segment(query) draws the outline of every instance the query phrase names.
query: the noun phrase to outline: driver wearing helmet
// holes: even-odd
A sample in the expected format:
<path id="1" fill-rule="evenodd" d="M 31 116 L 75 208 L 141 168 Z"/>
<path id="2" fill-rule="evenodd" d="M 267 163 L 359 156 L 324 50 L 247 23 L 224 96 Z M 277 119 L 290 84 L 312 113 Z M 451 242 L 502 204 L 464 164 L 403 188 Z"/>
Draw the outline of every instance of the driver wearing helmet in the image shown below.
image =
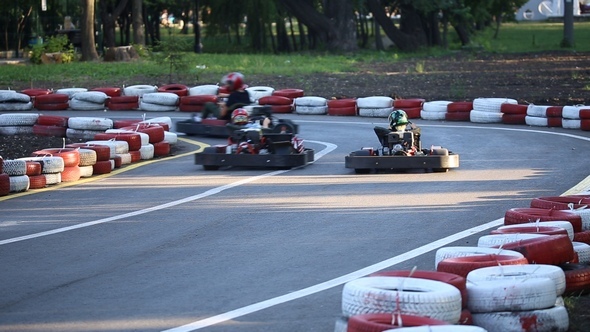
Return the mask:
<path id="1" fill-rule="evenodd" d="M 386 136 L 389 132 L 394 131 L 411 131 L 419 138 L 421 131 L 419 127 L 418 127 L 410 121 L 408 119 L 406 112 L 402 110 L 393 110 L 388 117 L 389 126 L 388 128 L 380 127 L 378 126 L 374 128 L 376 134 L 380 137 Z"/>
<path id="2" fill-rule="evenodd" d="M 229 94 L 226 101 L 221 101 L 216 104 L 211 102 L 205 103 L 201 116 L 202 118 L 206 118 L 212 115 L 218 119 L 230 121 L 231 117 L 232 111 L 240 107 L 245 106 L 251 103 L 249 93 L 245 90 L 246 86 L 244 83 L 244 75 L 238 72 L 233 72 L 224 76 L 221 80 L 221 84 L 228 88 Z"/>
<path id="3" fill-rule="evenodd" d="M 246 127 L 247 128 L 268 128 L 270 123 L 270 119 L 266 117 L 258 119 L 259 120 L 250 119 L 249 115 L 247 110 L 243 108 L 237 108 L 232 112 L 231 117 L 231 121 L 233 125 Z"/>

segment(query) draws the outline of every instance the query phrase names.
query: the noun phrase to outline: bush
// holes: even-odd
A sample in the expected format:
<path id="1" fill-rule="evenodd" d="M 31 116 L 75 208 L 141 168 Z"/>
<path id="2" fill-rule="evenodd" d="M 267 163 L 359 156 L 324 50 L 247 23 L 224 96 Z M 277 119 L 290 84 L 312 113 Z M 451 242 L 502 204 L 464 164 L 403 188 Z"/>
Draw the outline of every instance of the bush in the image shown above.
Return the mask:
<path id="1" fill-rule="evenodd" d="M 42 56 L 47 53 L 61 53 L 61 63 L 68 63 L 73 62 L 75 58 L 75 54 L 73 46 L 69 41 L 68 37 L 64 35 L 57 35 L 49 38 L 46 43 L 40 44 L 35 44 L 32 48 L 30 54 L 30 62 L 37 64 L 42 64 Z"/>

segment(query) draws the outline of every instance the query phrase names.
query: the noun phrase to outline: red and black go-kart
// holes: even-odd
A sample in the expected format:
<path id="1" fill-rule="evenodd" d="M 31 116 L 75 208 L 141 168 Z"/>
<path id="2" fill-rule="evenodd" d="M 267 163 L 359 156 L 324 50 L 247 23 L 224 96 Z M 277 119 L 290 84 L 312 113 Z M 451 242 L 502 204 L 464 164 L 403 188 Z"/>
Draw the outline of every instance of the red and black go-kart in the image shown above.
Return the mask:
<path id="1" fill-rule="evenodd" d="M 209 118 L 196 121 L 192 118 L 186 120 L 178 121 L 176 125 L 176 131 L 184 133 L 189 136 L 193 135 L 215 137 L 228 137 L 233 129 L 231 124 L 229 121 Z M 250 109 L 250 118 L 263 117 L 269 117 L 276 126 L 280 125 L 290 127 L 288 130 L 296 134 L 298 133 L 298 125 L 295 124 L 287 120 L 279 119 L 273 117 L 271 108 L 267 106 L 245 106 L 246 109 Z"/>
<path id="2" fill-rule="evenodd" d="M 345 159 L 345 167 L 354 169 L 357 174 L 365 174 L 369 173 L 373 170 L 396 170 L 400 171 L 412 169 L 418 169 L 431 170 L 434 172 L 446 172 L 450 169 L 459 167 L 459 155 L 452 152 L 445 148 L 438 146 L 433 146 L 429 149 L 422 149 L 419 132 L 415 130 L 393 131 L 380 127 L 374 128 L 382 147 L 376 149 L 371 147 L 351 152 Z"/>
<path id="3" fill-rule="evenodd" d="M 295 130 L 297 126 L 289 120 L 282 120 L 270 128 L 249 128 L 241 126 L 227 125 L 231 133 L 226 144 L 207 147 L 201 152 L 195 154 L 195 164 L 202 165 L 205 170 L 217 170 L 222 167 L 243 167 L 289 169 L 295 167 L 304 166 L 314 161 L 314 150 L 303 147 L 303 140 L 296 136 Z"/>

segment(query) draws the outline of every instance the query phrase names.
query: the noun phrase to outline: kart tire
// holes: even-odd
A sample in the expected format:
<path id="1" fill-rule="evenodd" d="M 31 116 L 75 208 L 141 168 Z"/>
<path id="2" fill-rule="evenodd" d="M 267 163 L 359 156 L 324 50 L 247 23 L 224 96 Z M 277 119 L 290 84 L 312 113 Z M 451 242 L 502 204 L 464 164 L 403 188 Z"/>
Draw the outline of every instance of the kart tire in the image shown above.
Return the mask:
<path id="1" fill-rule="evenodd" d="M 270 105 L 272 113 L 280 113 L 284 114 L 285 113 L 292 113 L 293 111 L 293 106 L 291 105 Z"/>
<path id="2" fill-rule="evenodd" d="M 525 118 L 525 124 L 530 126 L 543 127 L 548 127 L 548 119 L 544 117 L 539 117 L 531 116 L 527 115 Z"/>
<path id="3" fill-rule="evenodd" d="M 274 96 L 281 96 L 286 97 L 292 100 L 304 96 L 304 91 L 300 89 L 283 89 L 279 90 L 275 90 L 273 93 Z"/>
<path id="4" fill-rule="evenodd" d="M 358 108 L 379 109 L 384 108 L 393 108 L 393 104 L 394 100 L 390 97 L 382 96 L 371 96 L 369 97 L 358 98 L 356 101 Z"/>
<path id="5" fill-rule="evenodd" d="M 271 96 L 265 96 L 259 99 L 258 102 L 259 105 L 292 105 L 292 102 L 293 103 L 291 99 L 286 97 L 274 95 L 269 95 Z"/>
<path id="6" fill-rule="evenodd" d="M 57 157 L 61 157 L 64 163 L 64 167 L 69 167 L 78 166 L 80 162 L 80 155 L 78 150 L 74 148 L 48 148 L 32 152 L 32 156 L 37 157 L 50 156 Z"/>
<path id="7" fill-rule="evenodd" d="M 425 99 L 419 98 L 414 98 L 410 99 L 395 99 L 393 102 L 393 107 L 398 109 L 411 108 L 422 107 L 425 102 Z"/>
<path id="8" fill-rule="evenodd" d="M 368 108 L 358 107 L 358 115 L 362 117 L 375 117 L 386 118 L 390 115 L 394 108 L 393 107 L 381 108 Z"/>
<path id="9" fill-rule="evenodd" d="M 168 92 L 157 92 L 153 93 L 147 93 L 143 95 L 140 102 L 140 107 L 142 103 L 165 106 L 164 109 L 168 109 L 174 106 L 174 108 L 178 105 L 180 98 L 177 94 Z"/>
<path id="10" fill-rule="evenodd" d="M 476 313 L 472 313 L 474 325 L 479 326 L 488 331 L 517 332 L 523 331 L 552 332 L 564 332 L 568 331 L 569 325 L 569 319 L 567 309 L 563 306 L 554 306 L 549 308 L 523 311 L 518 311 L 512 310 L 500 312 Z"/>
<path id="11" fill-rule="evenodd" d="M 526 119 L 527 115 L 525 113 L 521 114 L 511 114 L 503 113 L 502 115 L 501 122 L 504 124 L 526 124 Z"/>
<path id="12" fill-rule="evenodd" d="M 493 112 L 479 111 L 474 109 L 470 113 L 470 122 L 479 123 L 501 123 L 502 121 L 502 113 L 497 112 Z"/>
<path id="13" fill-rule="evenodd" d="M 186 85 L 180 84 L 170 84 L 159 87 L 156 92 L 164 92 L 176 94 L 179 97 L 187 96 L 188 94 L 188 88 Z"/>
<path id="14" fill-rule="evenodd" d="M 353 152 L 349 155 L 352 156 L 369 156 L 371 155 L 369 151 L 365 150 L 360 150 Z M 355 168 L 354 170 L 356 174 L 369 174 L 371 171 L 371 169 L 369 168 Z"/>
<path id="15" fill-rule="evenodd" d="M 49 126 L 66 127 L 67 127 L 69 117 L 65 116 L 60 116 L 48 115 L 40 114 L 36 122 L 37 125 Z"/>
<path id="16" fill-rule="evenodd" d="M 208 95 L 214 95 L 216 96 L 219 92 L 219 86 L 217 85 L 198 85 L 200 86 L 195 86 L 188 89 L 188 94 L 189 96 Z"/>
<path id="17" fill-rule="evenodd" d="M 4 173 L 0 173 L 0 196 L 5 196 L 9 194 L 10 192 L 10 177 L 9 175 Z"/>
<path id="18" fill-rule="evenodd" d="M 577 296 L 586 294 L 590 294 L 590 266 L 585 264 L 575 263 L 568 263 L 564 264 L 561 264 L 560 267 L 564 271 L 566 279 L 566 289 L 563 295 L 572 295 Z"/>
<path id="19" fill-rule="evenodd" d="M 354 106 L 344 107 L 328 107 L 328 115 L 335 116 L 355 116 L 357 115 L 357 111 L 356 106 L 352 105 Z"/>
<path id="20" fill-rule="evenodd" d="M 32 129 L 32 133 L 35 135 L 39 136 L 58 137 L 66 137 L 66 133 L 67 129 L 66 127 L 55 126 L 35 125 L 34 125 Z"/>
<path id="21" fill-rule="evenodd" d="M 447 112 L 445 115 L 445 120 L 450 121 L 462 121 L 469 122 L 470 120 L 470 111 L 462 111 L 460 112 Z"/>
<path id="22" fill-rule="evenodd" d="M 54 104 L 50 103 L 42 104 L 35 102 L 34 107 L 35 109 L 40 110 L 50 111 L 57 110 L 55 111 L 62 110 L 67 110 L 69 107 L 69 103 L 56 103 Z"/>
<path id="23" fill-rule="evenodd" d="M 98 91 L 87 91 L 83 92 L 80 92 L 75 94 L 72 100 L 76 100 L 90 103 L 95 104 L 104 104 L 108 98 L 108 96 L 106 93 Z"/>
<path id="24" fill-rule="evenodd" d="M 156 86 L 146 85 L 131 85 L 133 86 L 124 87 L 123 90 L 123 95 L 128 96 L 141 96 L 144 94 L 149 93 L 153 93 L 157 92 L 157 88 Z"/>
<path id="25" fill-rule="evenodd" d="M 511 233 L 509 234 L 501 234 L 483 235 L 478 238 L 477 246 L 479 247 L 496 248 L 500 246 L 504 245 L 508 243 L 519 242 L 525 240 L 542 237 L 545 237 L 549 235 L 538 234 L 516 233 Z"/>
<path id="26" fill-rule="evenodd" d="M 539 226 L 532 224 L 523 224 L 521 225 L 512 225 L 516 227 L 504 226 L 490 232 L 490 234 L 494 235 L 501 234 L 513 234 L 518 233 L 529 234 L 552 235 L 569 235 L 566 229 L 561 227 L 551 226 Z"/>
<path id="27" fill-rule="evenodd" d="M 16 126 L 14 127 L 23 126 L 32 126 L 37 123 L 40 114 L 32 113 L 6 113 L 4 114 L 0 114 L 0 126 Z"/>
<path id="28" fill-rule="evenodd" d="M 256 86 L 252 87 L 249 87 L 245 89 L 249 93 L 250 97 L 250 101 L 254 103 L 258 101 L 260 99 L 267 96 L 272 96 L 274 91 L 274 88 L 266 86 Z"/>
<path id="29" fill-rule="evenodd" d="M 29 189 L 38 189 L 45 188 L 47 185 L 46 177 L 43 175 L 31 175 L 33 176 L 29 176 L 29 182 L 30 184 Z"/>
<path id="30" fill-rule="evenodd" d="M 75 94 L 81 92 L 86 92 L 89 90 L 85 88 L 63 88 L 55 91 L 55 94 L 63 94 L 67 95 L 69 99 L 72 99 Z"/>
<path id="31" fill-rule="evenodd" d="M 25 89 L 20 92 L 24 94 L 25 94 L 32 98 L 36 98 L 38 96 L 51 94 L 52 92 L 51 90 L 47 89 L 35 88 L 31 88 L 33 89 Z"/>
<path id="32" fill-rule="evenodd" d="M 115 103 L 109 102 L 106 104 L 106 108 L 110 110 L 137 110 L 139 107 L 139 103 L 137 102 L 123 103 Z"/>
<path id="33" fill-rule="evenodd" d="M 500 113 L 502 104 L 508 103 L 509 104 L 518 104 L 517 101 L 518 100 L 506 98 L 477 98 L 473 100 L 473 110 L 480 112 L 495 113 Z"/>
<path id="34" fill-rule="evenodd" d="M 469 112 L 474 109 L 473 108 L 473 102 L 467 101 L 461 101 L 457 102 L 452 102 L 447 105 L 447 112 L 450 113 L 458 113 Z"/>
<path id="35" fill-rule="evenodd" d="M 572 243 L 567 235 L 538 235 L 541 237 L 521 240 L 517 242 L 510 242 L 498 247 L 519 252 L 523 254 L 530 264 L 544 264 L 557 265 L 569 262 L 574 259 L 574 251 Z M 551 250 L 547 250 L 547 248 L 551 248 Z"/>
<path id="36" fill-rule="evenodd" d="M 94 88 L 89 91 L 96 91 L 105 93 L 108 97 L 117 97 L 121 96 L 122 92 L 122 89 L 117 87 L 97 87 L 99 88 Z"/>
<path id="37" fill-rule="evenodd" d="M 569 119 L 563 118 L 562 121 L 562 128 L 569 129 L 581 129 L 581 120 L 579 119 Z"/>
<path id="38" fill-rule="evenodd" d="M 366 314 L 353 316 L 348 319 L 347 332 L 377 332 L 386 331 L 392 329 L 395 331 L 402 326 L 407 327 L 427 326 L 450 325 L 446 322 L 434 319 L 423 317 L 406 315 L 402 314 L 393 316 L 393 313 L 380 314 Z M 399 319 L 394 321 L 396 317 Z"/>
<path id="39" fill-rule="evenodd" d="M 524 257 L 508 255 L 504 252 L 498 255 L 494 254 L 469 256 L 450 258 L 444 259 L 438 263 L 436 270 L 438 271 L 456 274 L 466 278 L 469 273 L 470 272 L 476 269 L 484 267 L 502 265 L 515 265 L 528 264 L 528 260 Z"/>
<path id="40" fill-rule="evenodd" d="M 59 104 L 63 105 L 64 103 L 67 104 L 69 100 L 69 95 L 65 94 L 53 93 L 51 94 L 35 96 L 35 107 L 39 106 L 41 104 L 47 104 L 51 105 L 55 104 Z"/>
<path id="41" fill-rule="evenodd" d="M 30 176 L 42 175 L 41 174 L 42 167 L 41 164 L 39 162 L 31 161 L 26 161 L 26 170 L 25 175 Z"/>
<path id="42" fill-rule="evenodd" d="M 18 176 L 11 176 L 9 177 L 10 185 L 10 192 L 15 193 L 19 192 L 23 192 L 29 190 L 30 185 L 30 181 L 28 176 L 26 175 L 20 175 Z"/>
<path id="43" fill-rule="evenodd" d="M 578 257 L 578 263 L 582 264 L 586 264 L 590 263 L 590 244 L 589 244 L 582 242 L 578 242 L 574 241 L 572 243 L 574 250 Z"/>
<path id="44" fill-rule="evenodd" d="M 580 216 L 570 212 L 558 210 L 533 208 L 513 208 L 505 211 L 504 221 L 504 225 L 520 224 L 527 223 L 536 222 L 537 220 L 542 221 L 567 221 L 571 223 L 575 232 L 582 231 L 582 221 Z"/>
<path id="45" fill-rule="evenodd" d="M 551 209 L 562 210 L 566 210 L 570 209 L 569 204 L 572 204 L 571 208 L 575 209 L 584 208 L 590 206 L 590 196 L 578 195 L 570 195 L 566 196 L 549 196 L 533 198 L 531 201 L 530 206 L 532 208 Z"/>

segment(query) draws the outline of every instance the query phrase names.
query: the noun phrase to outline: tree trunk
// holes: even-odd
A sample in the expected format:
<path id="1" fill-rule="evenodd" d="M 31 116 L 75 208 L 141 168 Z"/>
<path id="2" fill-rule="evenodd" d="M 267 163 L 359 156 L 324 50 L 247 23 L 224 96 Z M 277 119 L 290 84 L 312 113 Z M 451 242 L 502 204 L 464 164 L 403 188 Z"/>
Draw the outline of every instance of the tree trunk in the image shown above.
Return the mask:
<path id="1" fill-rule="evenodd" d="M 81 24 L 81 54 L 82 52 L 81 61 L 95 61 L 99 59 L 99 57 L 95 46 L 94 25 L 95 10 L 94 8 L 95 4 L 95 0 L 81 0 L 82 15 Z"/>
<path id="2" fill-rule="evenodd" d="M 132 11 L 133 33 L 133 44 L 145 45 L 145 36 L 144 31 L 142 10 L 143 4 L 143 0 L 132 0 Z"/>
<path id="3" fill-rule="evenodd" d="M 402 8 L 400 26 L 406 26 L 405 30 L 398 29 L 387 15 L 379 0 L 367 0 L 367 5 L 374 18 L 386 34 L 401 51 L 406 51 L 410 52 L 416 50 L 420 47 L 426 45 L 424 36 L 421 38 L 417 38 L 414 34 L 410 34 L 406 32 L 416 29 L 422 30 L 420 26 L 420 22 L 411 22 L 415 20 L 417 15 L 412 11 L 413 7 L 409 8 Z M 404 18 L 404 14 L 409 17 Z"/>
<path id="4" fill-rule="evenodd" d="M 108 11 L 106 1 L 99 1 L 100 11 L 100 16 L 102 20 L 103 24 L 103 45 L 107 48 L 116 46 L 115 29 L 117 20 L 127 5 L 128 0 L 120 0 L 120 1 L 110 14 Z"/>
<path id="5" fill-rule="evenodd" d="M 200 5 L 199 0 L 194 0 L 195 7 L 194 12 L 194 38 L 195 36 L 194 43 L 194 52 L 197 53 L 202 53 L 201 36 L 200 26 L 199 22 L 200 20 L 199 11 Z"/>

